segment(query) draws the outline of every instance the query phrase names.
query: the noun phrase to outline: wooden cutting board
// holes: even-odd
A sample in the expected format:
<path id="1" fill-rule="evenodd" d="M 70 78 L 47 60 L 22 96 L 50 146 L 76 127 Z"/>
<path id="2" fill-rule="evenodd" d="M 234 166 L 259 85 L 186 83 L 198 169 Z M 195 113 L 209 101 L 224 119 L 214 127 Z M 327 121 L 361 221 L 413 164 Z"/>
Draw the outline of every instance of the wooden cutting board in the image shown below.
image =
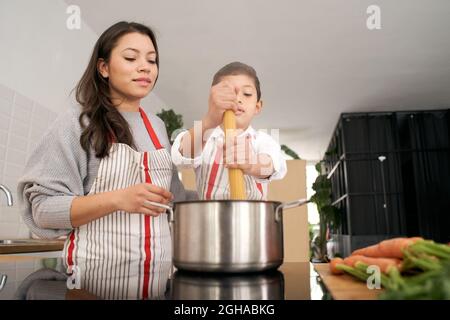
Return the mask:
<path id="1" fill-rule="evenodd" d="M 328 290 L 332 296 L 336 300 L 376 300 L 378 295 L 384 290 L 382 289 L 369 289 L 366 285 L 366 283 L 358 280 L 349 275 L 345 274 L 341 275 L 334 275 L 330 272 L 328 263 L 322 263 L 320 264 L 314 264 L 314 268 L 320 276 Z"/>

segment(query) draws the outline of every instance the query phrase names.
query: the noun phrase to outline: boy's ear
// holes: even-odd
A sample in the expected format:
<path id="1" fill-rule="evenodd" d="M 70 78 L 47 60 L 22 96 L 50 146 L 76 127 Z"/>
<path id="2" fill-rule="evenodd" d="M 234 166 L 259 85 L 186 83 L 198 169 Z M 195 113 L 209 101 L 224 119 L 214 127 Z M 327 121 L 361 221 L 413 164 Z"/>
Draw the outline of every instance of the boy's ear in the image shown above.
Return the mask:
<path id="1" fill-rule="evenodd" d="M 107 64 L 104 59 L 99 59 L 97 63 L 97 69 L 100 74 L 103 78 L 108 78 L 109 76 L 109 69 Z"/>
<path id="2" fill-rule="evenodd" d="M 259 114 L 260 113 L 263 106 L 263 101 L 261 99 L 257 102 L 256 107 L 256 114 Z"/>

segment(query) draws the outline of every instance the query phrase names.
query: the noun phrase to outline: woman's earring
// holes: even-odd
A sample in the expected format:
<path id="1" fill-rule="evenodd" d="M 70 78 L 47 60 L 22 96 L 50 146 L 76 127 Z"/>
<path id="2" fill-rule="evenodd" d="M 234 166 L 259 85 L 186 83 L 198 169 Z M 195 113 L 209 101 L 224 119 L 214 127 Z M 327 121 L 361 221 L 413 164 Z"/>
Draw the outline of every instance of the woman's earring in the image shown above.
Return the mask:
<path id="1" fill-rule="evenodd" d="M 100 75 L 101 78 L 106 79 L 108 78 L 108 76 L 104 76 L 99 70 L 97 70 L 99 75 Z"/>

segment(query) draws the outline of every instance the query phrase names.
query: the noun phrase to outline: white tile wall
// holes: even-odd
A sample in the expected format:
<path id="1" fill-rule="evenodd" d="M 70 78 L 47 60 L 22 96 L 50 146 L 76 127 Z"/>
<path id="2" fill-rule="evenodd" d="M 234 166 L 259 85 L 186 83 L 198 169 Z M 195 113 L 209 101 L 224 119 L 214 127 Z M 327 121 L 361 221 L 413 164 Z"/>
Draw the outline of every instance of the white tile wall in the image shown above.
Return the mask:
<path id="1" fill-rule="evenodd" d="M 14 203 L 13 207 L 8 207 L 3 192 L 0 192 L 0 239 L 8 239 L 29 238 L 30 236 L 28 229 L 22 220 L 19 209 L 17 199 L 17 181 L 21 177 L 27 159 L 33 147 L 42 136 L 51 123 L 56 119 L 57 114 L 49 109 L 42 106 L 25 96 L 5 86 L 0 84 L 0 183 L 5 185 L 12 191 Z"/>

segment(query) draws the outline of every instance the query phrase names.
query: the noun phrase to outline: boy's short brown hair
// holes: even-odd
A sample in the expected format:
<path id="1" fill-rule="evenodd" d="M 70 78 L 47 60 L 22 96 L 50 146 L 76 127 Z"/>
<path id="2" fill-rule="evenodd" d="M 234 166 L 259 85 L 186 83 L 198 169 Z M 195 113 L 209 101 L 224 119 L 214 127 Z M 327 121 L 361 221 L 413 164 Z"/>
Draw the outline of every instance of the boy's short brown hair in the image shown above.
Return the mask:
<path id="1" fill-rule="evenodd" d="M 213 86 L 220 82 L 223 77 L 233 75 L 245 75 L 253 79 L 257 93 L 257 101 L 259 101 L 261 97 L 260 83 L 256 72 L 254 68 L 246 64 L 239 62 L 233 62 L 228 64 L 223 67 L 218 71 L 216 73 L 213 78 L 212 85 Z"/>

